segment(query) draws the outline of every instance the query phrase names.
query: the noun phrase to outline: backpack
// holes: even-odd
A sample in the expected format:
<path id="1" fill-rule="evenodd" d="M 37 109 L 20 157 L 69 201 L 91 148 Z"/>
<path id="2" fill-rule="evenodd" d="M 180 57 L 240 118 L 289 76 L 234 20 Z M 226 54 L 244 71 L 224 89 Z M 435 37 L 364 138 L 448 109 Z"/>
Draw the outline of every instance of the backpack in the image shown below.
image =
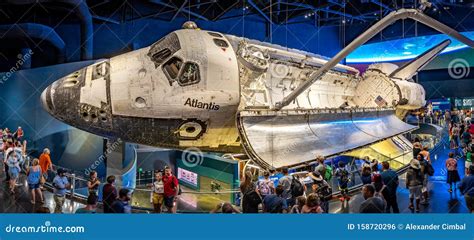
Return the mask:
<path id="1" fill-rule="evenodd" d="M 319 191 L 318 189 L 319 196 L 322 201 L 328 201 L 332 199 L 332 192 L 333 194 L 332 188 L 328 185 L 330 184 L 321 184 L 320 189 Z"/>
<path id="2" fill-rule="evenodd" d="M 259 191 L 261 195 L 266 196 L 264 195 L 268 195 L 272 193 L 271 189 L 269 185 L 269 181 L 271 181 L 272 180 L 268 180 L 268 181 L 264 179 L 264 180 L 259 181 L 258 188 Z"/>
<path id="3" fill-rule="evenodd" d="M 349 172 L 344 168 L 345 169 L 340 169 L 340 182 L 343 183 L 348 183 L 349 181 Z"/>
<path id="4" fill-rule="evenodd" d="M 293 176 L 292 179 L 290 189 L 292 196 L 292 197 L 296 198 L 294 197 L 302 196 L 304 193 L 304 187 L 302 183 L 297 179 Z"/>
<path id="5" fill-rule="evenodd" d="M 333 170 L 331 166 L 329 165 L 327 165 L 325 171 L 324 180 L 329 181 L 332 179 Z"/>
<path id="6" fill-rule="evenodd" d="M 426 161 L 425 166 L 426 175 L 427 173 L 429 176 L 433 176 L 435 171 L 431 163 L 430 163 Z"/>

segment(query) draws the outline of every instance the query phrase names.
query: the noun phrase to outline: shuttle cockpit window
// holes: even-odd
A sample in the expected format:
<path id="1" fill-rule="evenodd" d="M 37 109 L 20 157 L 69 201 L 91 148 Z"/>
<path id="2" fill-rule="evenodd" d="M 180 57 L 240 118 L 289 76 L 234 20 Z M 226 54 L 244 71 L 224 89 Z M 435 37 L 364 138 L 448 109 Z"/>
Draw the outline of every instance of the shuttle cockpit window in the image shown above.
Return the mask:
<path id="1" fill-rule="evenodd" d="M 153 61 L 156 68 L 162 64 L 168 59 L 175 53 L 179 50 L 181 49 L 180 44 L 178 37 L 175 33 L 171 33 L 158 41 L 151 46 L 149 51 L 147 55 L 150 57 L 151 61 Z"/>
<path id="2" fill-rule="evenodd" d="M 166 48 L 152 54 L 151 57 L 154 62 L 157 65 L 161 65 L 170 55 L 171 57 L 171 50 L 167 48 Z"/>
<path id="3" fill-rule="evenodd" d="M 208 34 L 214 37 L 217 37 L 222 38 L 223 36 L 221 34 L 213 32 L 208 32 Z"/>
<path id="4" fill-rule="evenodd" d="M 179 85 L 184 86 L 194 84 L 199 82 L 200 80 L 200 75 L 199 68 L 198 64 L 190 62 L 186 62 L 180 75 L 178 81 Z"/>
<path id="5" fill-rule="evenodd" d="M 213 39 L 214 43 L 219 47 L 221 47 L 225 48 L 229 47 L 229 45 L 225 40 L 219 39 Z"/>
<path id="6" fill-rule="evenodd" d="M 183 63 L 181 59 L 177 57 L 173 57 L 163 65 L 163 71 L 167 77 L 171 86 L 176 80 L 180 86 L 185 86 L 195 84 L 200 81 L 200 73 L 198 64 L 191 62 L 187 62 Z"/>

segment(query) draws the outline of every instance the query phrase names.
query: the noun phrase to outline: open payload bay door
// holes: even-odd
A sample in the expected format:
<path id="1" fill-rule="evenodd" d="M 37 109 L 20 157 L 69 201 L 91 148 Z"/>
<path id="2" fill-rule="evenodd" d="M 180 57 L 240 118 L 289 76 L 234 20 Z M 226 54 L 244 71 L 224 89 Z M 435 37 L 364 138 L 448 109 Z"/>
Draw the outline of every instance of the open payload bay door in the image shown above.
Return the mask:
<path id="1" fill-rule="evenodd" d="M 343 155 L 348 156 L 354 157 L 358 159 L 362 159 L 365 157 L 369 157 L 369 159 L 375 159 L 379 162 L 389 161 L 391 169 L 397 170 L 408 164 L 413 158 L 413 147 L 411 142 L 402 135 L 399 135 L 394 137 L 378 142 L 366 147 L 357 149 L 343 154 Z"/>
<path id="2" fill-rule="evenodd" d="M 319 155 L 329 157 L 357 149 L 395 136 L 416 129 L 417 127 L 406 123 L 397 118 L 393 109 L 386 109 L 382 110 L 374 109 L 342 110 L 338 109 L 328 109 L 330 110 L 284 111 L 273 111 L 269 110 L 249 111 L 245 110 L 239 113 L 237 121 L 244 149 L 249 156 L 263 167 L 273 167 L 278 168 L 286 166 L 290 167 L 311 162 Z"/>

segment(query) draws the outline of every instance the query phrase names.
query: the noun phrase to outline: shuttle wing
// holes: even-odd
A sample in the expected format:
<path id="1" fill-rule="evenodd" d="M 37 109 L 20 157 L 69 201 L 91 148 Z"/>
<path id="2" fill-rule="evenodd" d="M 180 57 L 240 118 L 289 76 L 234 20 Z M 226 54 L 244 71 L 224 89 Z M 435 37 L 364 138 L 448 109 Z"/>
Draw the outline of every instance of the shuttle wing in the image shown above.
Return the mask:
<path id="1" fill-rule="evenodd" d="M 399 68 L 392 73 L 391 73 L 390 77 L 396 78 L 402 80 L 407 80 L 414 76 L 418 71 L 424 67 L 430 62 L 450 44 L 451 40 L 448 39 L 426 51 L 414 59 L 408 62 L 404 65 Z"/>
<path id="2" fill-rule="evenodd" d="M 331 110 L 316 110 L 305 114 L 297 113 L 293 114 L 288 112 L 284 113 L 273 111 L 262 112 L 242 111 L 238 118 L 238 125 L 244 149 L 250 157 L 263 166 L 279 168 L 285 166 L 294 166 L 312 162 L 319 155 L 327 157 L 336 155 L 363 147 L 415 129 L 418 127 L 403 122 L 395 116 L 395 110 L 377 110 L 373 109 L 357 110 L 345 110 L 333 109 Z"/>

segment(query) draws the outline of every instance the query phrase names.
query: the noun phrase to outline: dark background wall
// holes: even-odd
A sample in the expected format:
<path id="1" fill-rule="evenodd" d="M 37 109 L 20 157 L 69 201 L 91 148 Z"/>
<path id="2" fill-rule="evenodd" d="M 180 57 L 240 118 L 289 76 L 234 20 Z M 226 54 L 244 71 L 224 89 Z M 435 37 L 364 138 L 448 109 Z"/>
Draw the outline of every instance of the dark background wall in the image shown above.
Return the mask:
<path id="1" fill-rule="evenodd" d="M 28 142 L 27 149 L 32 152 L 32 156 L 38 157 L 46 146 L 51 149 L 51 157 L 54 164 L 70 169 L 73 169 L 82 174 L 103 154 L 103 138 L 85 132 L 71 127 L 57 120 L 49 115 L 42 107 L 40 101 L 41 92 L 50 84 L 57 79 L 69 73 L 88 65 L 94 61 L 86 61 L 84 62 L 63 64 L 59 66 L 53 66 L 19 71 L 12 74 L 4 83 L 0 85 L 0 103 L 1 107 L 0 122 L 0 128 L 9 128 L 14 131 L 20 125 L 23 129 L 25 134 L 25 138 Z M 98 165 L 93 167 L 101 176 L 105 175 L 105 170 L 104 161 Z M 1 78 L 5 74 L 0 74 Z"/>
<path id="2" fill-rule="evenodd" d="M 94 58 L 98 59 L 115 56 L 122 53 L 148 46 L 155 42 L 170 32 L 180 29 L 183 23 L 188 20 L 185 18 L 178 18 L 172 22 L 155 19 L 146 19 L 120 24 L 106 23 L 94 25 Z M 316 28 L 310 21 L 305 23 L 286 25 L 274 25 L 271 38 L 273 43 L 292 48 L 297 48 L 303 50 L 328 56 L 332 56 L 339 50 L 342 43 L 338 36 L 339 27 L 333 26 Z M 210 30 L 233 35 L 270 42 L 270 38 L 266 31 L 267 24 L 264 19 L 255 16 L 251 16 L 244 19 L 240 18 L 222 20 L 214 22 L 199 20 L 195 21 L 200 28 L 204 30 Z M 77 48 L 80 44 L 80 33 L 78 25 L 66 24 L 56 28 L 57 33 L 62 37 L 66 44 L 67 48 L 67 53 L 69 61 L 80 61 L 80 52 Z"/>

